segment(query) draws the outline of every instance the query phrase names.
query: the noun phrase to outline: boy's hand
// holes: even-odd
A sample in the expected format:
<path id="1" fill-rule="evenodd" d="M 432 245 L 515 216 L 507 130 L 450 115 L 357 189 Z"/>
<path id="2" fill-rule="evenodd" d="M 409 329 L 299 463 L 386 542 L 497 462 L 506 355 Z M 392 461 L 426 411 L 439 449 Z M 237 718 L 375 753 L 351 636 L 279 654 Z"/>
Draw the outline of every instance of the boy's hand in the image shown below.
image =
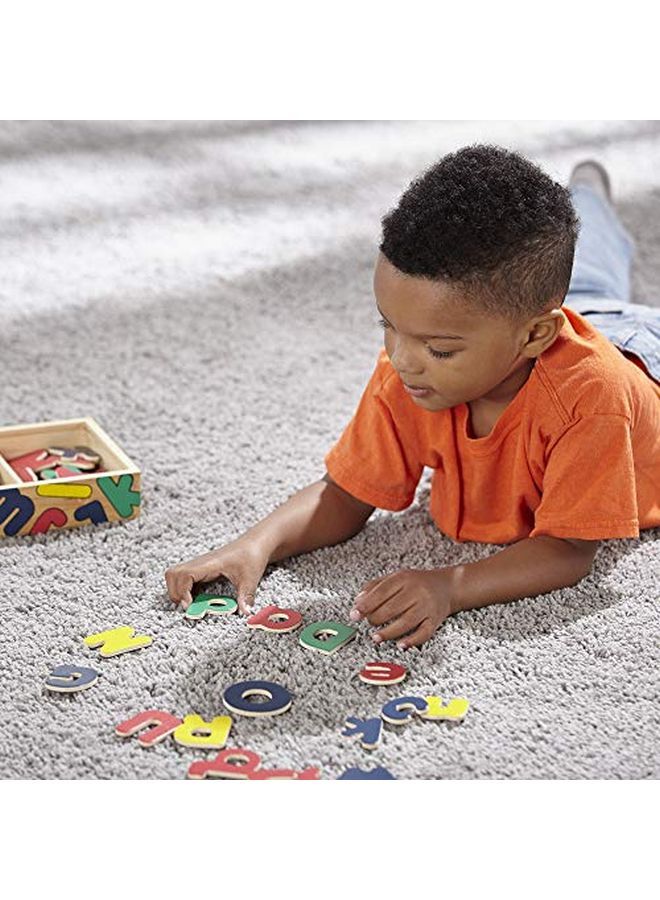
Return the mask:
<path id="1" fill-rule="evenodd" d="M 372 637 L 376 643 L 390 639 L 400 638 L 408 632 L 413 632 L 397 643 L 403 649 L 421 644 L 432 636 L 441 623 L 451 614 L 454 586 L 452 566 L 429 570 L 404 569 L 367 582 L 356 599 L 349 618 L 354 621 L 365 618 L 373 625 L 381 625 L 392 620 L 390 624 L 380 629 Z"/>
<path id="2" fill-rule="evenodd" d="M 252 612 L 248 607 L 254 603 L 256 589 L 269 561 L 269 555 L 255 540 L 240 538 L 227 545 L 166 569 L 165 578 L 169 597 L 174 602 L 180 602 L 185 611 L 192 601 L 192 590 L 195 583 L 213 581 L 223 576 L 232 582 L 237 592 L 237 602 L 241 613 L 247 615 Z"/>

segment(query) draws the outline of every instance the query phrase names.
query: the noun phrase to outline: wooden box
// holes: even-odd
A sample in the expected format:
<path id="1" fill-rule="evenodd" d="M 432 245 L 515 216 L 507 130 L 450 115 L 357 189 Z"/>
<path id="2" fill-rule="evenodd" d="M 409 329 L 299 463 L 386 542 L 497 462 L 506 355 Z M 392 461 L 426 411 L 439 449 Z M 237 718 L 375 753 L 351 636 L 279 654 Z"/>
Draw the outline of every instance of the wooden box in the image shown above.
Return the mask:
<path id="1" fill-rule="evenodd" d="M 79 419 L 63 420 L 0 428 L 0 537 L 43 533 L 49 529 L 68 528 L 111 521 L 124 521 L 135 518 L 139 514 L 141 494 L 141 475 L 139 469 L 91 416 Z M 22 481 L 6 460 L 43 448 L 49 445 L 73 447 L 77 445 L 89 447 L 100 455 L 102 471 L 92 471 L 73 476 L 48 480 Z"/>

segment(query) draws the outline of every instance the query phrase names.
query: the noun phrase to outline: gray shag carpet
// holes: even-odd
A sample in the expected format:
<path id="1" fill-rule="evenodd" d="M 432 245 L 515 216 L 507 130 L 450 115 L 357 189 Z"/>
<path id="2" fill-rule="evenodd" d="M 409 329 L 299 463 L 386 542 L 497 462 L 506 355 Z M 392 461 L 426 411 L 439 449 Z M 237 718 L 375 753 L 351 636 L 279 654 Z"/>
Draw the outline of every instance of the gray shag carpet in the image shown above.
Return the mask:
<path id="1" fill-rule="evenodd" d="M 660 306 L 660 124 L 653 122 L 261 122 L 32 122 L 0 123 L 1 425 L 93 415 L 138 464 L 144 474 L 142 515 L 132 522 L 1 540 L 0 773 L 4 778 L 184 778 L 190 763 L 216 753 L 182 748 L 169 739 L 149 750 L 114 735 L 115 724 L 150 707 L 209 718 L 226 713 L 220 698 L 225 686 L 248 679 L 282 682 L 294 696 L 290 712 L 262 721 L 236 716 L 226 747 L 244 746 L 258 753 L 267 768 L 320 766 L 323 778 L 337 778 L 347 767 L 385 766 L 396 778 L 653 778 L 658 776 L 658 530 L 601 545 L 591 574 L 574 587 L 449 618 L 426 646 L 404 653 L 391 643 L 375 653 L 363 622 L 355 640 L 329 658 L 299 647 L 297 634 L 277 635 L 250 629 L 239 614 L 190 623 L 165 596 L 165 567 L 228 542 L 324 472 L 323 457 L 350 419 L 382 343 L 370 284 L 382 217 L 413 177 L 443 154 L 473 141 L 492 141 L 524 152 L 565 183 L 573 163 L 592 154 L 608 165 L 621 218 L 639 242 L 634 274 L 634 300 Z M 379 510 L 353 540 L 268 566 L 257 593 L 257 605 L 278 604 L 302 611 L 305 621 L 347 618 L 352 599 L 365 581 L 401 568 L 452 564 L 494 554 L 502 545 L 456 544 L 438 531 L 428 512 L 429 475 L 426 470 L 413 506 L 397 514 Z M 383 702 L 400 694 L 466 695 L 472 705 L 462 725 L 417 720 L 400 729 L 387 724 L 380 747 L 372 753 L 339 734 L 346 716 L 377 716 Z M 83 636 L 125 623 L 156 638 L 151 647 L 104 661 L 82 644 Z M 42 686 L 52 667 L 69 662 L 91 665 L 103 673 L 97 684 L 78 695 L 50 695 Z M 374 655 L 409 667 L 408 681 L 393 687 L 369 687 L 352 676 Z M 209 586 L 235 594 L 228 582 Z"/>

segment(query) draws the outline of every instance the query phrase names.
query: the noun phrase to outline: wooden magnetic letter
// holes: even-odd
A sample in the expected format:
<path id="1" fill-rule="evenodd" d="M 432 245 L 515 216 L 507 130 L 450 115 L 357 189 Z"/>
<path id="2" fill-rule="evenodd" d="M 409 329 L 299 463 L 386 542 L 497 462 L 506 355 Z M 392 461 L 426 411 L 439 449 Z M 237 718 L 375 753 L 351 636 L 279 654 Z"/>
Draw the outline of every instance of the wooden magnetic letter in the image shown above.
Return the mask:
<path id="1" fill-rule="evenodd" d="M 62 527 L 66 524 L 67 518 L 66 513 L 61 509 L 57 507 L 48 507 L 38 516 L 31 529 L 30 534 L 45 533 L 51 525 L 58 527 Z"/>
<path id="2" fill-rule="evenodd" d="M 186 618 L 193 619 L 199 619 L 204 618 L 206 614 L 217 615 L 230 614 L 235 612 L 238 607 L 237 601 L 233 597 L 208 594 L 200 594 L 190 603 L 185 613 Z"/>
<path id="3" fill-rule="evenodd" d="M 309 648 L 329 655 L 346 644 L 355 636 L 357 629 L 336 621 L 320 621 L 309 624 L 301 633 L 299 639 L 300 644 Z M 330 637 L 323 638 L 324 634 Z"/>
<path id="4" fill-rule="evenodd" d="M 8 462 L 22 481 L 29 482 L 37 480 L 39 471 L 50 468 L 59 461 L 58 457 L 51 455 L 45 450 L 36 450 L 8 460 Z"/>
<path id="5" fill-rule="evenodd" d="M 429 720 L 446 720 L 461 721 L 465 716 L 470 704 L 466 698 L 458 697 L 453 698 L 445 704 L 441 697 L 433 696 L 426 696 L 427 710 L 424 712 L 420 712 L 421 718 Z"/>
<path id="6" fill-rule="evenodd" d="M 117 482 L 110 476 L 98 478 L 97 484 L 102 491 L 121 517 L 126 518 L 130 517 L 134 507 L 140 506 L 140 491 L 133 491 L 133 474 L 127 473 L 119 476 Z"/>
<path id="7" fill-rule="evenodd" d="M 165 711 L 159 710 L 149 710 L 138 714 L 116 726 L 115 730 L 116 734 L 122 737 L 130 737 L 140 730 L 148 727 L 147 731 L 138 736 L 138 743 L 143 747 L 148 748 L 163 740 L 182 724 L 182 720 Z"/>
<path id="8" fill-rule="evenodd" d="M 232 748 L 222 751 L 215 759 L 208 761 L 199 761 L 192 763 L 187 772 L 188 777 L 194 779 L 202 779 L 206 777 L 218 777 L 240 779 L 250 779 L 250 774 L 256 770 L 262 761 L 258 754 L 243 748 Z"/>
<path id="9" fill-rule="evenodd" d="M 316 767 L 309 767 L 300 772 L 288 769 L 267 769 L 259 768 L 250 776 L 250 780 L 268 780 L 283 779 L 306 780 L 315 780 L 320 778 L 320 770 Z"/>
<path id="10" fill-rule="evenodd" d="M 290 632 L 299 627 L 302 621 L 302 616 L 299 612 L 294 610 L 281 608 L 275 605 L 271 605 L 264 608 L 257 613 L 247 618 L 247 626 L 255 628 L 260 628 L 267 631 L 272 631 L 281 633 Z"/>
<path id="11" fill-rule="evenodd" d="M 71 448 L 56 446 L 47 447 L 48 452 L 58 458 L 58 463 L 75 465 L 82 470 L 89 471 L 94 470 L 100 462 L 100 455 L 86 446 L 78 446 Z"/>
<path id="12" fill-rule="evenodd" d="M 84 642 L 87 646 L 93 648 L 101 646 L 100 655 L 105 658 L 117 655 L 144 647 L 152 644 L 153 638 L 145 635 L 135 635 L 135 629 L 128 626 L 122 626 L 85 637 Z"/>
<path id="13" fill-rule="evenodd" d="M 382 767 L 376 767 L 370 770 L 364 770 L 357 768 L 348 768 L 343 774 L 339 776 L 337 780 L 362 780 L 389 779 L 396 780 L 394 776 L 386 769 Z"/>
<path id="14" fill-rule="evenodd" d="M 187 776 L 194 779 L 201 779 L 205 777 L 219 777 L 248 780 L 292 779 L 299 780 L 312 780 L 320 778 L 319 768 L 309 767 L 301 772 L 289 769 L 260 769 L 261 760 L 258 754 L 243 748 L 232 748 L 222 751 L 214 760 L 194 762 L 188 769 Z"/>
<path id="15" fill-rule="evenodd" d="M 320 779 L 321 775 L 321 770 L 317 767 L 308 767 L 301 772 L 297 773 L 297 780 L 315 780 Z"/>
<path id="16" fill-rule="evenodd" d="M 371 684 L 388 685 L 401 682 L 406 676 L 407 672 L 406 668 L 398 664 L 383 662 L 370 662 L 358 673 L 361 680 L 366 683 Z"/>
<path id="17" fill-rule="evenodd" d="M 64 466 L 58 465 L 53 468 L 43 469 L 38 473 L 40 480 L 48 480 L 76 476 L 83 474 L 82 470 L 69 466 Z"/>
<path id="18" fill-rule="evenodd" d="M 214 717 L 211 722 L 207 722 L 199 715 L 193 714 L 184 716 L 183 723 L 176 728 L 173 733 L 174 740 L 182 746 L 193 747 L 201 747 L 215 749 L 219 749 L 225 746 L 232 723 L 231 717 L 226 715 Z"/>
<path id="19" fill-rule="evenodd" d="M 223 693 L 223 702 L 226 707 L 237 714 L 249 716 L 257 716 L 276 715 L 287 711 L 291 706 L 292 701 L 290 692 L 284 687 L 276 683 L 265 681 L 251 681 L 247 680 L 230 686 Z M 261 695 L 269 698 L 264 702 L 256 702 L 249 699 L 250 695 Z"/>
<path id="20" fill-rule="evenodd" d="M 360 745 L 365 749 L 375 749 L 381 738 L 382 734 L 382 718 L 376 717 L 364 720 L 351 716 L 346 719 L 345 724 L 347 728 L 340 733 L 344 736 L 351 737 L 361 736 Z"/>
<path id="21" fill-rule="evenodd" d="M 83 470 L 76 467 L 59 465 L 54 468 L 55 477 L 59 478 L 74 477 L 85 473 Z M 44 473 L 41 474 L 43 478 Z"/>
<path id="22" fill-rule="evenodd" d="M 78 521 L 83 521 L 86 519 L 90 519 L 94 525 L 107 522 L 107 517 L 104 509 L 99 500 L 94 500 L 76 509 L 74 513 L 74 518 Z"/>
<path id="23" fill-rule="evenodd" d="M 72 665 L 60 665 L 54 669 L 46 680 L 45 684 L 46 688 L 52 691 L 68 693 L 83 690 L 89 688 L 97 681 L 99 674 L 96 670 L 87 667 Z"/>
<path id="24" fill-rule="evenodd" d="M 55 478 L 47 482 L 41 483 L 36 487 L 36 492 L 38 496 L 61 498 L 88 498 L 92 493 L 92 486 L 85 484 L 78 484 L 68 483 L 64 484 L 58 483 Z"/>
<path id="25" fill-rule="evenodd" d="M 34 503 L 29 497 L 24 495 L 16 488 L 0 490 L 0 525 L 14 513 L 16 513 L 4 527 L 5 534 L 8 536 L 15 536 L 29 520 L 34 512 Z"/>
<path id="26" fill-rule="evenodd" d="M 382 706 L 381 715 L 384 720 L 393 724 L 403 724 L 411 720 L 416 713 L 421 713 L 427 709 L 427 703 L 424 698 L 411 696 L 395 698 Z"/>

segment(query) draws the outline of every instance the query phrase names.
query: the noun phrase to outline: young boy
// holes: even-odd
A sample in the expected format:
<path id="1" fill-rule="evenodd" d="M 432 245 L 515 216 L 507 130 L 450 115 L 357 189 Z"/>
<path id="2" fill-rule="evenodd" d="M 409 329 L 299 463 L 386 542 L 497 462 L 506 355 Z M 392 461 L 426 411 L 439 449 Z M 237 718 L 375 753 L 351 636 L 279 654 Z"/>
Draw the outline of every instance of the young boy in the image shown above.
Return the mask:
<path id="1" fill-rule="evenodd" d="M 399 511 L 411 505 L 424 466 L 434 468 L 429 510 L 439 529 L 454 540 L 512 544 L 477 562 L 439 568 L 390 572 L 365 584 L 349 617 L 379 626 L 373 641 L 398 639 L 398 647 L 421 646 L 453 612 L 542 593 L 578 583 L 590 570 L 600 539 L 639 537 L 639 530 L 660 525 L 660 310 L 629 302 L 629 270 L 634 244 L 613 210 L 608 173 L 590 159 L 575 167 L 566 190 L 523 156 L 496 146 L 476 144 L 447 155 L 409 185 L 396 207 L 385 216 L 374 278 L 374 291 L 385 343 L 351 421 L 325 458 L 325 477 L 302 489 L 232 543 L 166 570 L 169 598 L 188 607 L 194 584 L 226 577 L 236 586 L 240 612 L 247 613 L 267 564 L 349 539 L 361 530 L 376 507 Z"/>

